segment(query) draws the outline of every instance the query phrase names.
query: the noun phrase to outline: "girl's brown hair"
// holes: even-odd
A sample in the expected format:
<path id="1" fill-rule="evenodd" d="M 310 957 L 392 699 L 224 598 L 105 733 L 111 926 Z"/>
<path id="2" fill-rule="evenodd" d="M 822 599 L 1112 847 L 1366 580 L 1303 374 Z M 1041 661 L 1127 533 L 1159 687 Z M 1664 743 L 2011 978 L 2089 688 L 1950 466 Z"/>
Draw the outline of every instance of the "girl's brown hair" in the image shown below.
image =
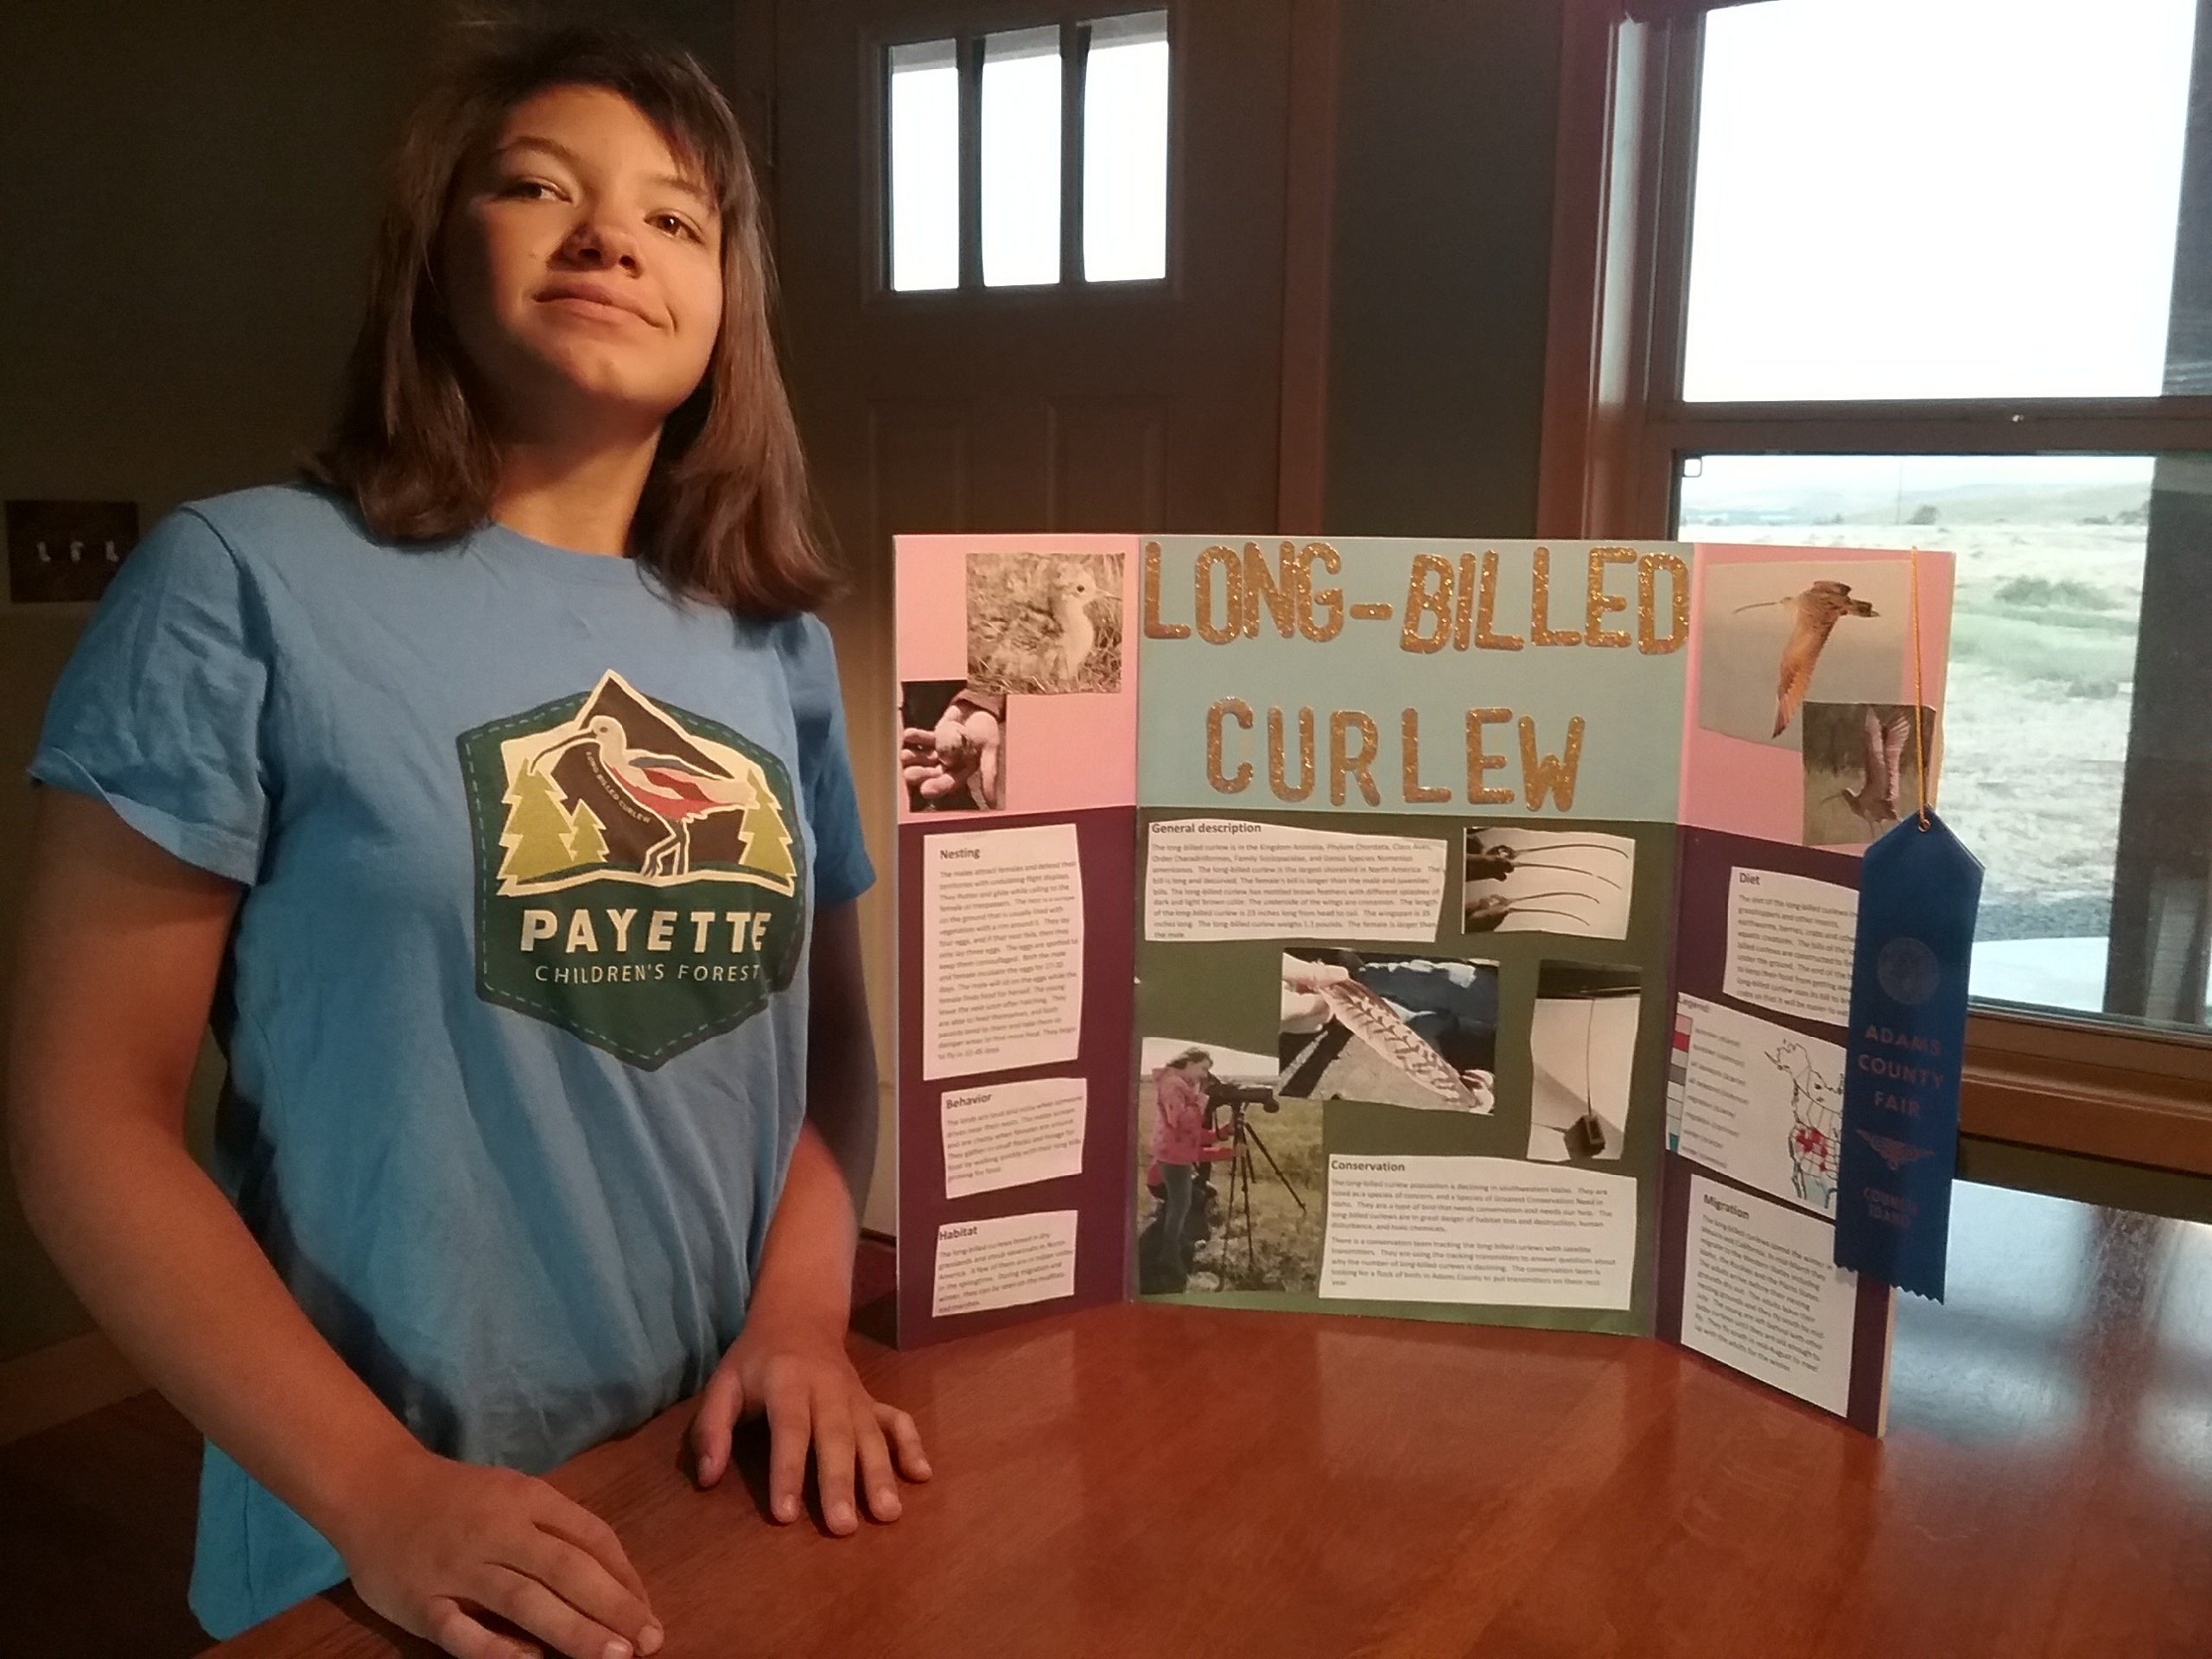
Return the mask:
<path id="1" fill-rule="evenodd" d="M 552 86 L 602 87 L 628 99 L 658 130 L 680 160 L 696 170 L 719 207 L 725 312 L 701 385 L 668 418 L 631 530 L 631 551 L 676 591 L 715 602 L 739 614 L 774 617 L 817 607 L 836 589 L 836 574 L 814 536 L 804 460 L 775 353 L 769 318 L 772 280 L 757 185 L 742 136 L 722 94 L 688 54 L 608 30 L 569 26 L 486 31 L 429 92 L 405 128 L 374 253 L 366 312 L 347 370 L 339 417 L 327 443 L 308 464 L 309 476 L 351 497 L 373 532 L 398 543 L 447 541 L 485 523 L 498 479 L 499 453 L 469 391 L 470 374 L 438 291 L 437 252 L 459 170 L 520 103 Z"/>

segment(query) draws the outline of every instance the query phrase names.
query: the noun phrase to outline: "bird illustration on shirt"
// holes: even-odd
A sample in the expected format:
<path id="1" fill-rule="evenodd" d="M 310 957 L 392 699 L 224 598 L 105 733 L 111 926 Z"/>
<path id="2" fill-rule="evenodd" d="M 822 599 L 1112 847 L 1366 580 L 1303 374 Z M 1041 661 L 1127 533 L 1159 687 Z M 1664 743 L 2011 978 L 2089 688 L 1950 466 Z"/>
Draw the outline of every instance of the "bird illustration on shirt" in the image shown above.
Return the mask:
<path id="1" fill-rule="evenodd" d="M 1738 613 L 1778 605 L 1790 608 L 1796 620 L 1780 661 L 1776 719 L 1772 735 L 1780 736 L 1804 700 L 1820 656 L 1838 621 L 1846 616 L 1872 618 L 1878 614 L 1868 601 L 1853 598 L 1848 583 L 1825 579 L 1814 581 L 1804 592 L 1773 601 L 1738 607 Z"/>
<path id="2" fill-rule="evenodd" d="M 680 754 L 658 753 L 633 747 L 620 721 L 603 714 L 589 720 L 584 729 L 539 753 L 531 763 L 533 769 L 545 771 L 555 759 L 570 748 L 588 745 L 607 784 L 659 823 L 667 833 L 646 849 L 641 862 L 642 874 L 677 877 L 689 872 L 690 820 L 712 812 L 753 806 L 755 792 L 750 782 Z"/>

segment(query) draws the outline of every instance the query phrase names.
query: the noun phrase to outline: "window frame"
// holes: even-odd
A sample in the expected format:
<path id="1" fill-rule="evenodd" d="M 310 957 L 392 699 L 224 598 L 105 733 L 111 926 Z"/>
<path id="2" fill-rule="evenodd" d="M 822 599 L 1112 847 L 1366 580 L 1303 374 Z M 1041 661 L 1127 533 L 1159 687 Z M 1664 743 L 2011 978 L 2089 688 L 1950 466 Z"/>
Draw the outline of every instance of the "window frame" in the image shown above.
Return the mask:
<path id="1" fill-rule="evenodd" d="M 2212 451 L 2212 397 L 1686 404 L 1681 397 L 1704 13 L 1748 0 L 1567 0 L 1563 16 L 1548 334 L 1537 509 L 1537 534 L 1562 539 L 1662 537 L 1673 531 L 1681 459 L 1713 454 L 2018 454 L 2069 451 L 2152 454 Z M 2039 1147 L 2212 1175 L 2212 1039 L 2157 1027 L 1978 1005 L 1970 1014 L 1961 1111 L 1964 1133 Z M 2199 0 L 2196 96 L 2212 85 L 2212 0 Z M 2184 163 L 2184 194 L 2212 175 L 2212 147 L 2197 139 Z"/>
<path id="2" fill-rule="evenodd" d="M 891 32 L 862 31 L 863 86 L 868 103 L 862 119 L 861 273 L 866 302 L 925 309 L 978 301 L 1017 310 L 1040 304 L 1156 301 L 1179 293 L 1182 128 L 1180 8 L 1171 0 L 1116 4 L 1115 0 L 980 0 L 935 14 L 918 10 Z M 1169 60 L 1164 272 L 1160 277 L 1093 279 L 1085 275 L 1084 255 L 1084 173 L 1085 66 L 1091 24 L 1150 12 L 1164 12 Z M 982 272 L 981 86 L 985 41 L 993 35 L 1047 26 L 1059 29 L 1061 67 L 1060 276 L 1050 283 L 986 285 Z M 950 288 L 899 289 L 892 283 L 891 56 L 893 48 L 951 41 L 959 79 L 958 282 Z"/>

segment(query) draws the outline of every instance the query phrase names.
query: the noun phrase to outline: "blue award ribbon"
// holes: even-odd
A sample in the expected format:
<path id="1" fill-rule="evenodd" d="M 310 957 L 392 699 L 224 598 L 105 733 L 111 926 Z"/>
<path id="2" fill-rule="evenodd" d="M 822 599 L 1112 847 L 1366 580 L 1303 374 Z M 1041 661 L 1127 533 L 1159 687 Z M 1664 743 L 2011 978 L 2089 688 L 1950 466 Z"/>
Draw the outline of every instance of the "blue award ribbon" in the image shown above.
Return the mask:
<path id="1" fill-rule="evenodd" d="M 1970 957 L 1983 874 L 1981 865 L 1932 811 L 1910 815 L 1868 849 L 1863 856 L 1844 1086 L 1834 1259 L 1837 1264 L 1940 1301 L 1943 1294 L 1951 1187 L 1955 1176 Z"/>

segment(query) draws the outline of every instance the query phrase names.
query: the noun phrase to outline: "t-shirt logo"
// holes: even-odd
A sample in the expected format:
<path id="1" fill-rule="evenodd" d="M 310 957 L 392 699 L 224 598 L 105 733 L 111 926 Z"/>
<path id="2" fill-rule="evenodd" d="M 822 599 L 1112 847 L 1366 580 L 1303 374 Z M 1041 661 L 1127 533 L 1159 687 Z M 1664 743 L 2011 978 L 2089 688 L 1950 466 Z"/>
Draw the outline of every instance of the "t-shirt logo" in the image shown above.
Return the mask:
<path id="1" fill-rule="evenodd" d="M 470 808 L 476 869 L 478 993 L 487 1000 L 547 1021 L 646 1070 L 748 1018 L 791 982 L 804 932 L 805 860 L 788 771 L 776 756 L 721 723 L 646 696 L 610 670 L 591 690 L 466 731 L 457 741 Z"/>

